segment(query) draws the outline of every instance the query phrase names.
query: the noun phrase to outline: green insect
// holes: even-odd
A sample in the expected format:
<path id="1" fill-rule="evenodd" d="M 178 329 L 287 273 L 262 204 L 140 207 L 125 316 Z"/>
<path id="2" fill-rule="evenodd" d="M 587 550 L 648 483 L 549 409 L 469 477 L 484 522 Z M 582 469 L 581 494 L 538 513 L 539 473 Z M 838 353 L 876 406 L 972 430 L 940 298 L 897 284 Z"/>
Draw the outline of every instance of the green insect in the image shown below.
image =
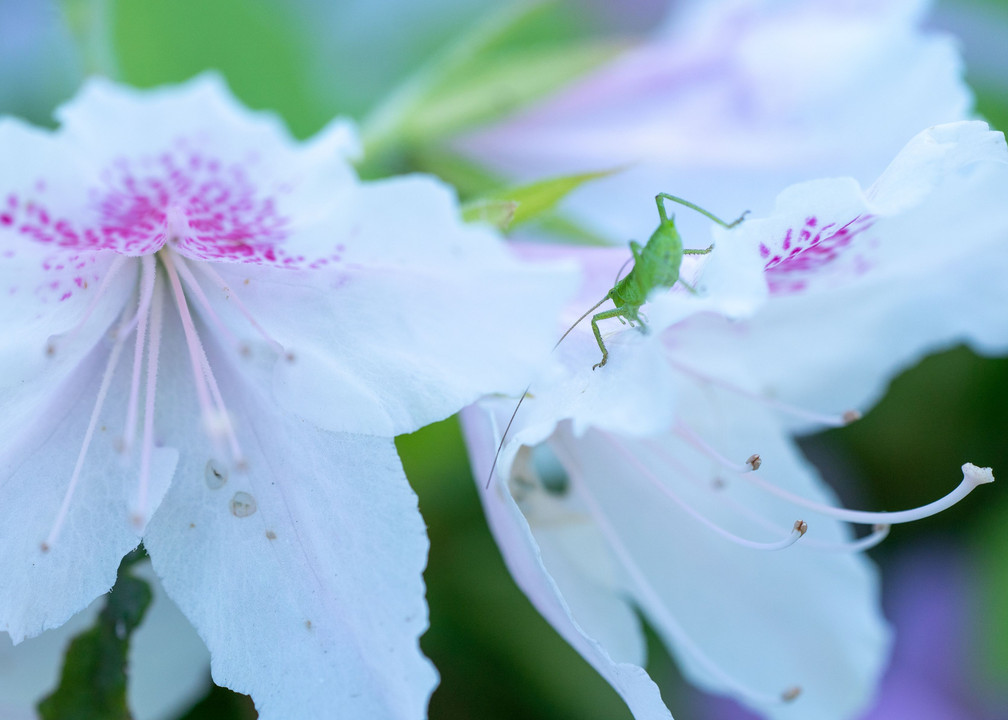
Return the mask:
<path id="1" fill-rule="evenodd" d="M 591 323 L 593 332 L 602 354 L 602 360 L 593 366 L 593 370 L 605 366 L 609 355 L 598 326 L 600 320 L 615 318 L 634 327 L 639 324 L 644 331 L 646 325 L 639 311 L 656 288 L 671 288 L 678 282 L 692 292 L 697 290 L 680 278 L 681 265 L 684 255 L 704 255 L 713 251 L 713 244 L 704 249 L 684 249 L 681 234 L 675 227 L 674 216 L 667 216 L 664 201 L 668 200 L 695 210 L 728 230 L 743 222 L 748 210 L 731 223 L 727 223 L 706 210 L 681 198 L 665 193 L 659 193 L 655 198 L 660 220 L 659 225 L 644 246 L 633 240 L 629 244 L 634 264 L 629 273 L 615 284 L 602 299 L 585 312 L 558 340 L 554 349 L 587 317 L 608 300 L 612 300 L 615 308 L 591 315 Z M 509 420 L 499 444 L 487 481 L 489 487 L 504 441 L 521 405 L 528 393 L 527 387 Z"/>
<path id="2" fill-rule="evenodd" d="M 615 318 L 634 327 L 639 323 L 642 328 L 647 327 L 638 312 L 653 290 L 660 288 L 671 288 L 678 282 L 694 293 L 694 288 L 680 278 L 681 263 L 685 255 L 704 255 L 712 252 L 713 244 L 704 249 L 684 249 L 681 236 L 675 226 L 674 219 L 666 214 L 664 200 L 675 202 L 698 212 L 727 229 L 735 227 L 746 217 L 747 211 L 731 223 L 726 223 L 711 213 L 683 199 L 664 193 L 659 193 L 655 198 L 660 220 L 659 225 L 644 246 L 632 240 L 629 245 L 634 263 L 630 272 L 616 283 L 603 298 L 578 319 L 563 335 L 557 345 L 586 317 L 609 299 L 616 305 L 613 309 L 594 314 L 591 319 L 592 330 L 602 353 L 602 360 L 592 367 L 596 369 L 605 365 L 609 356 L 598 326 L 598 321 Z"/>

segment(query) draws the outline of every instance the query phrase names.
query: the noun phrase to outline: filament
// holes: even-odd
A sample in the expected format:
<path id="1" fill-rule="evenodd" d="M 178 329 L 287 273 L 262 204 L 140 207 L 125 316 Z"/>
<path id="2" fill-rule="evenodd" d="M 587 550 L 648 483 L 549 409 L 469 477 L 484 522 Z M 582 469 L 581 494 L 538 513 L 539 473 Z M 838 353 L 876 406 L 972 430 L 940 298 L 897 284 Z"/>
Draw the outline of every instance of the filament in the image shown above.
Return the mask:
<path id="1" fill-rule="evenodd" d="M 738 695 L 757 705 L 774 705 L 794 699 L 800 692 L 799 688 L 791 687 L 776 695 L 755 692 L 748 689 L 737 679 L 730 675 L 708 655 L 699 646 L 685 631 L 671 613 L 623 543 L 594 498 L 583 483 L 579 483 L 580 496 L 594 518 L 596 524 L 604 536 L 638 593 L 644 610 L 655 619 L 663 634 L 667 634 L 675 645 L 687 654 L 712 677 Z"/>
<path id="2" fill-rule="evenodd" d="M 761 463 L 761 459 L 758 454 L 754 454 L 743 464 L 735 463 L 728 459 L 713 448 L 688 427 L 680 422 L 674 427 L 674 432 L 696 449 L 703 454 L 716 461 L 726 469 L 740 474 L 757 470 Z"/>
<path id="3" fill-rule="evenodd" d="M 179 277 L 174 265 L 171 252 L 166 252 L 161 255 L 173 291 L 185 334 L 201 410 L 208 431 L 214 439 L 222 435 L 227 439 L 234 461 L 240 466 L 245 462 L 217 383 L 187 306 Z"/>
<path id="4" fill-rule="evenodd" d="M 727 390 L 734 393 L 757 401 L 771 408 L 804 420 L 830 427 L 843 427 L 859 419 L 862 415 L 856 410 L 848 410 L 840 414 L 824 414 L 797 407 L 752 391 L 719 378 L 702 373 L 681 363 L 673 358 L 670 353 L 666 353 L 666 358 L 671 366 L 692 377 Z"/>
<path id="5" fill-rule="evenodd" d="M 123 453 L 129 452 L 134 439 L 135 433 L 143 350 L 151 301 L 154 292 L 156 277 L 156 266 L 153 256 L 146 255 L 141 258 L 142 273 L 141 278 L 141 290 L 137 313 L 128 325 L 136 325 L 137 332 L 134 350 L 134 356 L 126 418 L 122 446 Z M 126 333 L 120 333 L 124 338 Z"/>
<path id="6" fill-rule="evenodd" d="M 67 488 L 52 527 L 46 539 L 41 543 L 42 552 L 48 552 L 57 540 L 69 510 L 70 504 L 79 481 L 83 463 L 92 440 L 99 416 L 107 396 L 111 381 L 124 344 L 122 336 L 116 339 L 110 352 L 99 387 L 97 396 L 77 459 Z"/>
<path id="7" fill-rule="evenodd" d="M 650 469 L 642 463 L 620 443 L 607 433 L 605 436 L 613 447 L 626 459 L 638 469 L 652 485 L 681 508 L 688 514 L 702 524 L 733 543 L 750 549 L 770 551 L 783 549 L 791 546 L 801 538 L 807 530 L 807 524 L 801 520 L 795 522 L 791 531 L 787 536 L 777 541 L 769 542 L 757 542 L 740 537 L 718 525 L 688 504 L 677 495 L 664 483 L 659 480 Z"/>
<path id="8" fill-rule="evenodd" d="M 156 383 L 158 367 L 163 314 L 163 293 L 156 287 L 150 313 L 151 332 L 148 343 L 147 372 L 146 380 L 143 434 L 137 504 L 133 517 L 133 522 L 138 527 L 142 525 L 146 517 L 151 458 L 154 444 L 153 435 L 153 425 L 156 390 Z"/>
<path id="9" fill-rule="evenodd" d="M 110 264 L 96 291 L 94 296 L 80 319 L 73 327 L 66 331 L 52 336 L 48 339 L 46 351 L 47 355 L 53 355 L 58 348 L 59 341 L 69 340 L 80 331 L 92 314 L 110 286 L 112 281 L 120 272 L 130 258 L 118 254 Z"/>
<path id="10" fill-rule="evenodd" d="M 175 256 L 175 260 L 179 274 L 188 289 L 192 293 L 215 327 L 243 354 L 247 354 L 248 350 L 222 321 L 214 310 L 208 299 L 188 265 L 181 256 Z"/>
<path id="11" fill-rule="evenodd" d="M 747 481 L 768 492 L 792 503 L 820 514 L 850 523 L 873 525 L 890 525 L 910 522 L 925 518 L 947 509 L 961 500 L 979 485 L 995 481 L 990 468 L 980 468 L 968 462 L 962 466 L 963 480 L 954 490 L 941 498 L 921 507 L 902 511 L 890 512 L 874 512 L 853 510 L 826 505 L 797 495 L 776 486 L 751 473 L 740 475 Z"/>
<path id="12" fill-rule="evenodd" d="M 292 359 L 281 343 L 274 338 L 260 325 L 237 295 L 224 280 L 212 267 L 210 263 L 201 263 L 197 265 L 224 293 L 227 299 L 233 302 L 238 309 L 254 329 L 258 332 L 277 354 Z"/>

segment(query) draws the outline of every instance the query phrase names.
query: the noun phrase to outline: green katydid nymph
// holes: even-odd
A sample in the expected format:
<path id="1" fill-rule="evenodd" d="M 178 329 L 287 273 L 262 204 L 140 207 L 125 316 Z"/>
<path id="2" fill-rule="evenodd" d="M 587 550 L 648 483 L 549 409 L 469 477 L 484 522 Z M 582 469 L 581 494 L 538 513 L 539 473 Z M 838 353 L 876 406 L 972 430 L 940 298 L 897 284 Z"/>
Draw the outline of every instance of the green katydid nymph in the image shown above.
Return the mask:
<path id="1" fill-rule="evenodd" d="M 696 292 L 695 288 L 680 278 L 681 265 L 684 255 L 707 255 L 714 249 L 713 244 L 704 249 L 684 249 L 681 234 L 675 228 L 674 217 L 667 214 L 664 201 L 668 200 L 694 210 L 727 229 L 733 228 L 743 221 L 748 210 L 728 224 L 710 212 L 681 198 L 665 193 L 659 193 L 655 198 L 660 220 L 659 224 L 643 247 L 632 239 L 629 244 L 634 264 L 629 273 L 617 282 L 607 294 L 574 322 L 554 345 L 554 349 L 587 317 L 608 300 L 612 300 L 615 308 L 592 314 L 591 326 L 602 355 L 601 361 L 593 366 L 593 371 L 607 364 L 609 354 L 598 326 L 598 321 L 615 318 L 634 327 L 639 324 L 642 331 L 647 328 L 639 312 L 651 293 L 659 288 L 671 289 L 678 282 L 692 292 Z M 528 392 L 526 388 L 507 425 L 497 449 L 487 482 L 487 488 L 493 475 L 501 449 L 516 415 Z"/>
<path id="2" fill-rule="evenodd" d="M 713 244 L 704 249 L 685 249 L 680 234 L 675 226 L 674 217 L 667 216 L 664 200 L 675 202 L 698 212 L 727 229 L 731 229 L 741 223 L 748 211 L 729 224 L 709 212 L 688 201 L 666 193 L 659 193 L 655 198 L 660 219 L 660 223 L 643 247 L 638 242 L 631 240 L 629 246 L 633 256 L 634 265 L 629 273 L 615 284 L 602 299 L 582 315 L 561 337 L 557 345 L 586 317 L 609 299 L 616 305 L 613 309 L 594 314 L 591 319 L 592 329 L 602 354 L 602 360 L 592 367 L 597 369 L 607 364 L 608 354 L 597 321 L 615 318 L 634 327 L 638 322 L 643 329 L 645 325 L 638 312 L 656 288 L 671 288 L 678 282 L 694 293 L 694 288 L 680 278 L 680 269 L 684 255 L 704 255 L 713 251 Z"/>

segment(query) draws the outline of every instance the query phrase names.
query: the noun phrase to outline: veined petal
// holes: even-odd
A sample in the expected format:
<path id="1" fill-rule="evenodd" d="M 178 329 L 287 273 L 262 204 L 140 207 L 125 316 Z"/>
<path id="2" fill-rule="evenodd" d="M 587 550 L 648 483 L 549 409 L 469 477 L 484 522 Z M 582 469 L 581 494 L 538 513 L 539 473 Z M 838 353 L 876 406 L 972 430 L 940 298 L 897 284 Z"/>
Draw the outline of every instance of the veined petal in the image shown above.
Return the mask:
<path id="1" fill-rule="evenodd" d="M 244 468 L 229 467 L 206 440 L 192 442 L 181 456 L 176 480 L 145 534 L 145 544 L 167 591 L 198 630 L 210 649 L 215 682 L 252 695 L 261 718 L 329 718 L 336 706 L 345 718 L 419 718 L 438 679 L 435 670 L 419 651 L 418 638 L 428 625 L 422 577 L 428 545 L 416 498 L 405 479 L 391 438 L 329 433 L 283 411 L 259 388 L 249 385 L 227 360 L 214 356 L 215 366 L 232 370 L 219 373 L 221 391 L 228 400 L 244 455 Z"/>
<path id="2" fill-rule="evenodd" d="M 738 326 L 720 322 L 692 323 L 680 341 L 697 352 L 719 357 L 744 344 L 755 386 L 769 397 L 831 413 L 867 408 L 881 393 L 891 375 L 927 353 L 964 341 L 985 352 L 1002 352 L 1008 340 L 1001 312 L 1008 261 L 1002 242 L 1008 229 L 1008 210 L 1002 200 L 1008 187 L 1008 159 L 1002 134 L 988 131 L 983 123 L 961 123 L 930 129 L 911 142 L 866 195 L 853 180 L 825 180 L 794 186 L 781 194 L 777 214 L 742 224 L 732 238 L 763 248 L 771 299 L 756 317 Z"/>
<path id="3" fill-rule="evenodd" d="M 479 494 L 490 527 L 514 580 L 548 622 L 616 689 L 638 720 L 670 720 L 671 715 L 662 700 L 658 688 L 642 667 L 645 661 L 643 633 L 633 611 L 622 598 L 584 588 L 593 581 L 580 572 L 581 567 L 559 551 L 547 556 L 554 547 L 565 547 L 563 534 L 553 544 L 549 527 L 541 528 L 543 537 L 535 533 L 534 520 L 526 517 L 503 483 Z M 476 476 L 483 477 L 488 473 L 495 446 L 495 434 L 488 415 L 474 405 L 462 412 L 463 423 Z M 564 520 L 561 515 L 558 520 L 562 534 Z M 571 608 L 576 602 L 581 608 Z"/>
<path id="4" fill-rule="evenodd" d="M 463 151 L 519 179 L 629 166 L 629 170 L 589 184 L 575 192 L 566 206 L 570 215 L 616 239 L 642 238 L 650 231 L 649 199 L 659 190 L 681 195 L 717 213 L 767 212 L 778 189 L 810 177 L 849 175 L 870 183 L 910 136 L 929 125 L 962 119 L 968 114 L 972 96 L 962 80 L 962 65 L 951 39 L 917 30 L 924 2 L 834 3 L 782 3 L 748 0 L 687 4 L 648 42 L 529 110 L 460 140 Z M 878 107 L 888 108 L 884 122 L 878 116 Z"/>
<path id="5" fill-rule="evenodd" d="M 856 555 L 825 553 L 799 545 L 775 552 L 762 552 L 728 542 L 670 500 L 670 493 L 715 524 L 741 536 L 770 541 L 784 537 L 800 517 L 798 509 L 758 491 L 728 473 L 674 433 L 646 439 L 593 430 L 577 438 L 563 424 L 536 453 L 555 451 L 567 479 L 553 475 L 559 468 L 526 469 L 503 462 L 497 472 L 511 482 L 495 484 L 484 499 L 492 529 L 521 586 L 558 630 L 632 703 L 620 679 L 600 658 L 625 657 L 639 630 L 625 616 L 638 607 L 676 656 L 689 677 L 710 690 L 731 694 L 771 718 L 847 718 L 869 700 L 888 648 L 889 635 L 879 609 L 876 573 L 865 558 Z M 682 418 L 727 456 L 743 458 L 758 446 L 772 462 L 762 469 L 778 485 L 813 499 L 833 501 L 769 416 L 757 409 L 741 413 L 736 400 L 725 406 L 700 393 L 686 393 Z M 474 418 L 475 408 L 464 415 L 476 473 L 483 476 L 492 455 L 492 437 L 486 418 Z M 848 539 L 848 530 L 832 519 L 808 516 L 808 538 L 828 542 Z M 779 702 L 781 694 L 800 686 L 800 696 L 789 704 Z M 615 603 L 623 609 L 595 610 Z"/>
<path id="6" fill-rule="evenodd" d="M 445 417 L 488 391 L 518 392 L 528 380 L 530 367 L 541 360 L 553 340 L 555 313 L 574 286 L 571 266 L 519 263 L 487 228 L 461 224 L 452 192 L 428 177 L 416 176 L 364 184 L 344 198 L 333 199 L 331 213 L 318 220 L 334 238 L 348 238 L 339 265 L 311 270 L 267 269 L 251 274 L 243 266 L 220 266 L 219 273 L 247 309 L 290 356 L 276 365 L 276 394 L 282 405 L 329 430 L 393 435 L 408 432 Z M 213 306 L 230 327 L 242 328 L 252 345 L 258 340 L 231 300 L 230 291 L 211 294 Z M 311 308 L 311 312 L 291 312 L 290 308 Z"/>
<path id="7" fill-rule="evenodd" d="M 124 417 L 127 391 L 126 383 L 113 383 L 95 429 L 95 434 L 64 517 L 59 517 L 91 417 L 108 349 L 99 347 L 53 394 L 53 407 L 35 406 L 37 413 L 19 432 L 5 439 L 0 465 L 0 541 L 5 550 L 0 556 L 0 608 L 4 609 L 1 629 L 10 634 L 15 643 L 61 624 L 113 585 L 120 559 L 139 543 L 138 530 L 132 523 L 131 491 L 136 485 L 137 467 L 118 451 L 116 441 L 122 430 L 112 419 Z M 171 448 L 154 448 L 151 458 L 149 508 L 156 508 L 175 469 L 178 453 Z M 52 542 L 53 529 L 58 528 L 59 542 Z M 52 438 L 66 438 L 64 442 L 52 442 Z"/>

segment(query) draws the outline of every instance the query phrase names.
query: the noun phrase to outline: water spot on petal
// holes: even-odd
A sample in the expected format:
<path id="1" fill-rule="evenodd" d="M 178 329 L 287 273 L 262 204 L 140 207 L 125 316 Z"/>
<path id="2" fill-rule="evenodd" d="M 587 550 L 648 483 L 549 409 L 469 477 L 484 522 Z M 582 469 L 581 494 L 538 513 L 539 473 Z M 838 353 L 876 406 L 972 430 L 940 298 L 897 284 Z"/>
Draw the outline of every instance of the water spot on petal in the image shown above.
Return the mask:
<path id="1" fill-rule="evenodd" d="M 213 490 L 221 488 L 227 482 L 228 476 L 228 468 L 222 463 L 212 458 L 207 461 L 205 472 L 205 480 L 208 487 Z"/>
<path id="2" fill-rule="evenodd" d="M 249 494 L 245 492 L 236 492 L 230 503 L 230 509 L 233 515 L 239 518 L 247 517 L 255 513 L 257 508 L 255 499 Z"/>

